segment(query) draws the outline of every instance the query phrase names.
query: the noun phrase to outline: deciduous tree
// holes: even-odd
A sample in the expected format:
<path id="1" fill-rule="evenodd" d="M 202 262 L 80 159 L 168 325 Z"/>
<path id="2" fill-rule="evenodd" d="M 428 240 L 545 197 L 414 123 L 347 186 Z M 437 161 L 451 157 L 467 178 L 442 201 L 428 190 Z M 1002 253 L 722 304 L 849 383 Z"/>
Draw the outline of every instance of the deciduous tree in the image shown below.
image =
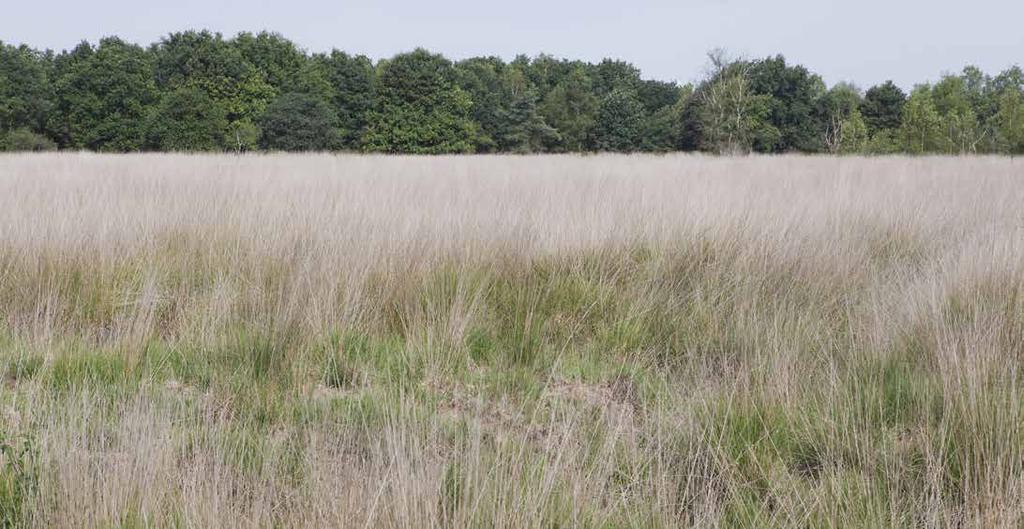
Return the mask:
<path id="1" fill-rule="evenodd" d="M 471 100 L 468 94 L 456 86 L 453 65 L 442 56 L 419 49 L 413 52 L 399 55 L 383 63 L 380 68 L 376 106 L 369 116 L 367 130 L 363 137 L 363 147 L 368 151 L 430 154 L 470 152 L 474 149 L 476 126 L 470 117 Z"/>
<path id="2" fill-rule="evenodd" d="M 358 149 L 367 125 L 368 116 L 374 104 L 375 70 L 370 59 L 361 55 L 351 55 L 335 50 L 327 55 L 315 55 L 313 61 L 330 88 L 328 101 L 337 119 L 342 147 L 348 149 Z"/>
<path id="3" fill-rule="evenodd" d="M 1015 154 L 1024 154 L 1024 93 L 1015 87 L 1007 86 L 999 98 L 998 109 L 994 120 L 996 129 L 998 147 L 1004 152 Z"/>
<path id="4" fill-rule="evenodd" d="M 23 45 L 16 47 L 0 42 L 0 134 L 18 129 L 24 129 L 39 134 L 45 131 L 47 115 L 52 109 L 54 96 L 50 77 L 51 57 Z"/>
<path id="5" fill-rule="evenodd" d="M 228 122 L 224 110 L 203 90 L 197 87 L 183 86 L 164 94 L 159 104 L 149 118 L 147 129 L 147 144 L 149 148 L 164 151 L 177 151 L 186 152 L 223 150 L 225 146 L 225 132 L 228 128 Z"/>
<path id="6" fill-rule="evenodd" d="M 930 85 L 920 85 L 912 92 L 903 109 L 902 116 L 902 121 L 899 131 L 901 145 L 904 151 L 913 154 L 920 154 L 932 152 L 940 152 L 944 146 L 943 124 L 932 97 Z"/>
<path id="7" fill-rule="evenodd" d="M 338 148 L 341 144 L 336 118 L 327 102 L 312 95 L 299 93 L 291 93 L 280 96 L 271 103 L 257 121 L 261 131 L 260 146 L 265 149 L 287 151 L 325 151 Z"/>
<path id="8" fill-rule="evenodd" d="M 228 126 L 241 122 L 252 123 L 278 93 L 266 80 L 258 68 L 247 60 L 239 48 L 224 40 L 219 33 L 189 31 L 170 34 L 152 47 L 155 58 L 156 82 L 166 93 L 184 87 L 202 90 L 220 109 L 226 120 L 221 136 L 229 135 Z"/>
<path id="9" fill-rule="evenodd" d="M 856 87 L 847 83 L 839 83 L 832 88 L 820 99 L 819 112 L 824 122 L 823 142 L 829 153 L 851 152 L 854 143 L 861 149 L 866 139 L 866 129 L 862 130 L 864 122 L 859 111 L 861 100 L 860 94 Z"/>
<path id="10" fill-rule="evenodd" d="M 589 79 L 584 68 L 576 67 L 550 91 L 540 105 L 540 113 L 546 123 L 554 127 L 558 134 L 558 140 L 548 144 L 548 149 L 556 152 L 581 151 L 587 147 L 588 136 L 595 122 L 599 102 L 592 89 Z"/>
<path id="11" fill-rule="evenodd" d="M 641 149 L 645 115 L 643 106 L 633 89 L 625 87 L 620 87 L 609 92 L 601 101 L 592 135 L 592 145 L 595 150 L 608 151 L 631 152 Z"/>
<path id="12" fill-rule="evenodd" d="M 823 149 L 822 132 L 825 128 L 817 111 L 818 101 L 825 93 L 825 86 L 820 77 L 810 72 L 803 66 L 787 64 L 783 56 L 779 55 L 752 63 L 749 68 L 750 90 L 755 95 L 769 97 L 763 100 L 768 106 L 767 121 L 778 135 L 760 135 L 755 140 L 754 147 L 761 152 L 786 152 L 790 151 L 817 152 Z"/>
<path id="13" fill-rule="evenodd" d="M 903 108 L 906 102 L 907 96 L 902 90 L 891 81 L 886 81 L 885 83 L 872 87 L 866 92 L 860 110 L 868 127 L 869 133 L 873 135 L 880 130 L 896 130 L 901 126 Z"/>
<path id="14" fill-rule="evenodd" d="M 778 141 L 779 132 L 768 120 L 771 110 L 771 96 L 754 93 L 751 83 L 750 74 L 752 63 L 741 60 L 725 62 L 720 55 L 711 55 L 712 69 L 710 77 L 702 83 L 695 94 L 694 111 L 687 116 L 695 122 L 688 132 L 697 136 L 696 143 L 700 149 L 721 153 L 748 153 L 757 145 L 773 145 Z"/>
<path id="15" fill-rule="evenodd" d="M 102 151 L 133 151 L 143 148 L 146 117 L 159 96 L 152 75 L 152 57 L 142 48 L 112 37 L 103 39 L 95 49 L 86 42 L 57 58 L 55 63 L 54 84 L 56 95 L 56 105 L 50 121 L 50 127 L 61 146 Z"/>

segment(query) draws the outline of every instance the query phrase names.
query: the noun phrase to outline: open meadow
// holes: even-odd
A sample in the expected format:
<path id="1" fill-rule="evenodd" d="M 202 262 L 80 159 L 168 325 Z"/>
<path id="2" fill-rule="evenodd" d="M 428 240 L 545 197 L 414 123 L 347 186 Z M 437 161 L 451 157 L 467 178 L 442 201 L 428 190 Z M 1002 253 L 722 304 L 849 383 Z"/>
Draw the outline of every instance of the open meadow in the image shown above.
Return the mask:
<path id="1" fill-rule="evenodd" d="M 0 528 L 102 527 L 109 528 L 522 528 L 829 527 L 1016 528 L 1024 519 L 1024 161 L 998 157 L 618 156 L 103 155 L 68 153 L 0 156 Z"/>

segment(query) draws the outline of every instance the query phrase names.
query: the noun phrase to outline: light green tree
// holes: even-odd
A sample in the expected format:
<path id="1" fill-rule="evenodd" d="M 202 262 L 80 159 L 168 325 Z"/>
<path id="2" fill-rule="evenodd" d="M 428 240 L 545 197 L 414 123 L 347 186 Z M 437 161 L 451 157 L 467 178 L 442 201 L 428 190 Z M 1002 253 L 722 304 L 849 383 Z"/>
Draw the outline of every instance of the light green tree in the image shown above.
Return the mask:
<path id="1" fill-rule="evenodd" d="M 1004 152 L 1012 154 L 1024 154 L 1024 95 L 1017 88 L 1005 88 L 999 98 L 998 109 L 994 119 L 999 148 Z"/>
<path id="2" fill-rule="evenodd" d="M 896 154 L 902 152 L 902 147 L 901 140 L 899 136 L 899 129 L 895 129 L 883 128 L 871 133 L 869 128 L 869 136 L 864 149 L 864 153 L 875 155 L 883 155 Z"/>
<path id="3" fill-rule="evenodd" d="M 859 91 L 856 87 L 848 83 L 838 83 L 819 99 L 819 113 L 824 124 L 823 143 L 827 151 L 834 154 L 842 152 L 851 152 L 852 144 L 856 144 L 856 149 L 862 148 L 866 138 L 866 126 L 859 110 L 861 99 Z"/>
<path id="4" fill-rule="evenodd" d="M 866 123 L 858 110 L 854 109 L 840 124 L 840 140 L 837 152 L 843 154 L 855 154 L 867 152 L 869 137 Z"/>
<path id="5" fill-rule="evenodd" d="M 967 69 L 969 73 L 973 72 L 972 77 L 947 75 L 931 89 L 931 97 L 936 111 L 940 117 L 942 130 L 939 150 L 950 154 L 976 153 L 987 133 L 980 125 L 972 100 L 979 102 L 981 97 L 972 97 L 973 92 L 981 92 L 977 72 Z"/>
<path id="6" fill-rule="evenodd" d="M 57 146 L 53 141 L 40 134 L 33 132 L 26 128 L 20 128 L 6 132 L 0 131 L 0 151 L 44 151 L 55 150 Z"/>
<path id="7" fill-rule="evenodd" d="M 698 116 L 702 137 L 702 147 L 719 153 L 734 154 L 750 152 L 755 143 L 767 145 L 777 143 L 780 133 L 768 121 L 772 100 L 771 96 L 754 92 L 750 80 L 751 64 L 745 61 L 724 62 L 713 56 L 712 61 L 716 69 L 711 78 L 702 85 L 697 93 L 700 98 Z"/>
<path id="8" fill-rule="evenodd" d="M 930 85 L 921 85 L 914 89 L 903 108 L 901 125 L 898 134 L 900 145 L 904 151 L 913 154 L 920 154 L 932 152 L 940 152 L 944 146 L 943 121 L 935 107 Z"/>

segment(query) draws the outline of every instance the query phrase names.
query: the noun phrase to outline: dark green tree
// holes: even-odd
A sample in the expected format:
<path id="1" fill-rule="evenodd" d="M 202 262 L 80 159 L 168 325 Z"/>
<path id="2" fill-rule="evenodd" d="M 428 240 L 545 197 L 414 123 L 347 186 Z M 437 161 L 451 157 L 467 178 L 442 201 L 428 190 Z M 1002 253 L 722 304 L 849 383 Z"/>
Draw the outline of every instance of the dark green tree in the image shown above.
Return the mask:
<path id="1" fill-rule="evenodd" d="M 147 144 L 149 148 L 162 151 L 179 151 L 186 152 L 223 150 L 226 142 L 225 133 L 228 123 L 224 110 L 203 90 L 197 87 L 182 86 L 165 94 L 149 118 L 147 129 Z"/>
<path id="2" fill-rule="evenodd" d="M 240 33 L 228 43 L 238 50 L 242 60 L 253 66 L 265 82 L 278 93 L 308 91 L 309 83 L 305 81 L 307 56 L 295 44 L 279 34 L 264 31 L 254 35 L 248 32 Z"/>
<path id="3" fill-rule="evenodd" d="M 676 150 L 679 143 L 680 121 L 680 108 L 675 106 L 662 108 L 647 116 L 644 121 L 643 126 L 641 150 L 651 152 L 667 152 Z"/>
<path id="4" fill-rule="evenodd" d="M 526 153 L 540 151 L 548 144 L 560 141 L 559 133 L 545 122 L 538 109 L 536 91 L 529 83 L 522 69 L 517 64 L 504 69 L 500 78 L 501 108 L 501 125 L 497 130 L 495 136 L 498 150 L 503 152 Z"/>
<path id="5" fill-rule="evenodd" d="M 504 112 L 507 119 L 507 125 L 502 128 L 498 141 L 498 151 L 522 154 L 542 151 L 545 145 L 556 143 L 561 139 L 556 129 L 548 125 L 538 113 L 534 96 L 528 93 L 517 97 L 510 103 L 510 107 Z"/>
<path id="6" fill-rule="evenodd" d="M 455 64 L 456 77 L 458 86 L 472 98 L 471 117 L 479 127 L 475 147 L 476 152 L 492 152 L 500 150 L 498 137 L 502 135 L 505 128 L 509 103 L 502 78 L 506 68 L 505 63 L 498 57 L 477 57 L 464 60 Z"/>
<path id="7" fill-rule="evenodd" d="M 617 89 L 623 89 L 635 92 L 640 92 L 642 83 L 639 70 L 631 64 L 623 61 L 609 59 L 605 59 L 590 68 L 589 74 L 595 96 L 602 98 Z"/>
<path id="8" fill-rule="evenodd" d="M 877 131 L 886 130 L 893 131 L 899 128 L 902 122 L 902 112 L 907 99 L 906 94 L 890 80 L 869 89 L 865 94 L 860 110 L 870 134 L 874 135 Z"/>
<path id="9" fill-rule="evenodd" d="M 585 70 L 590 66 L 581 61 L 571 61 L 555 58 L 549 55 L 540 55 L 531 61 L 524 56 L 519 56 L 511 63 L 522 68 L 527 77 L 528 82 L 536 89 L 540 100 L 544 100 L 550 92 L 580 70 Z"/>
<path id="10" fill-rule="evenodd" d="M 102 151 L 133 151 L 143 148 L 145 119 L 158 96 L 152 73 L 151 56 L 142 48 L 112 37 L 102 39 L 96 49 L 84 42 L 69 53 L 65 53 L 55 59 L 54 86 L 56 94 L 56 105 L 50 117 L 49 128 L 61 147 L 81 148 Z"/>
<path id="11" fill-rule="evenodd" d="M 749 71 L 751 91 L 755 94 L 769 97 L 767 121 L 778 133 L 776 141 L 766 141 L 769 137 L 761 137 L 755 143 L 754 148 L 763 152 L 785 152 L 792 151 L 815 152 L 823 150 L 823 132 L 825 127 L 818 112 L 818 99 L 825 94 L 825 86 L 820 77 L 808 71 L 805 67 L 787 65 L 785 58 L 780 55 L 754 62 Z"/>
<path id="12" fill-rule="evenodd" d="M 664 108 L 672 106 L 679 102 L 680 97 L 682 93 L 681 88 L 676 83 L 651 80 L 645 80 L 640 83 L 637 91 L 637 95 L 644 107 L 646 112 L 652 113 Z"/>
<path id="13" fill-rule="evenodd" d="M 242 32 L 229 40 L 211 31 L 184 31 L 168 35 L 146 49 L 110 37 L 57 54 L 0 43 L 0 147 L 32 150 L 52 147 L 112 151 L 148 149 L 196 150 L 249 149 L 301 150 L 354 149 L 393 153 L 642 151 L 699 150 L 723 153 L 771 152 L 892 153 L 1020 153 L 1023 133 L 1024 70 L 1015 66 L 993 76 L 972 65 L 931 85 L 918 86 L 910 98 L 890 81 L 869 89 L 862 98 L 854 86 L 841 83 L 828 89 L 817 75 L 778 56 L 757 60 L 727 60 L 723 52 L 711 52 L 708 76 L 695 86 L 643 79 L 634 64 L 610 58 L 594 64 L 542 55 L 532 58 L 520 54 L 508 63 L 497 57 L 476 57 L 453 64 L 443 57 L 420 49 L 375 64 L 368 58 L 336 51 L 311 55 L 280 34 Z"/>
<path id="14" fill-rule="evenodd" d="M 676 89 L 676 100 L 674 104 L 663 106 L 648 114 L 644 124 L 643 141 L 642 150 L 656 152 L 668 152 L 680 149 L 684 123 L 684 113 L 692 97 L 694 88 L 691 84 Z"/>
<path id="15" fill-rule="evenodd" d="M 279 97 L 269 105 L 257 122 L 262 132 L 259 143 L 261 148 L 270 150 L 293 151 L 325 151 L 338 148 L 342 143 L 338 130 L 336 117 L 327 102 L 312 95 L 299 93 L 289 93 Z"/>
<path id="16" fill-rule="evenodd" d="M 221 34 L 205 31 L 188 31 L 169 34 L 151 47 L 155 60 L 155 75 L 158 85 L 163 89 L 174 89 L 188 84 L 203 89 L 212 97 L 246 76 L 252 70 L 252 65 L 246 61 L 240 50 L 224 39 Z"/>
<path id="17" fill-rule="evenodd" d="M 528 64 L 521 61 L 506 65 L 501 59 L 493 57 L 467 59 L 457 64 L 456 69 L 459 85 L 471 96 L 473 103 L 471 114 L 479 128 L 476 148 L 477 152 L 503 152 L 526 153 L 541 150 L 544 144 L 558 141 L 557 132 L 544 121 L 537 108 L 537 93 L 527 77 Z"/>
<path id="18" fill-rule="evenodd" d="M 330 88 L 328 101 L 336 117 L 341 136 L 341 147 L 348 149 L 358 149 L 367 125 L 368 116 L 374 104 L 375 69 L 369 58 L 359 55 L 355 57 L 336 50 L 327 55 L 315 55 L 312 60 Z"/>
<path id="19" fill-rule="evenodd" d="M 17 47 L 5 44 L 0 40 L 0 134 L 17 129 L 23 129 L 39 134 L 45 132 L 47 115 L 52 109 L 54 96 L 50 79 L 52 57 L 48 54 L 38 52 L 24 45 Z"/>
<path id="20" fill-rule="evenodd" d="M 169 35 L 151 48 L 155 59 L 155 73 L 158 86 L 165 91 L 172 91 L 184 87 L 203 90 L 220 109 L 226 120 L 225 129 L 221 135 L 230 137 L 232 130 L 251 125 L 278 93 L 267 81 L 257 66 L 247 60 L 239 47 L 223 39 L 219 33 L 188 31 Z"/>
<path id="21" fill-rule="evenodd" d="M 456 86 L 453 65 L 442 56 L 418 48 L 413 52 L 398 55 L 380 66 L 376 106 L 369 116 L 367 128 L 362 141 L 365 150 L 378 152 L 428 154 L 472 152 L 475 142 L 476 127 L 470 117 L 471 100 L 468 94 Z"/>
<path id="22" fill-rule="evenodd" d="M 593 148 L 602 151 L 632 152 L 638 150 L 642 147 L 642 134 L 644 130 L 645 115 L 643 106 L 635 92 L 629 88 L 621 87 L 613 90 L 604 97 L 601 101 L 591 139 Z"/>
<path id="23" fill-rule="evenodd" d="M 555 128 L 558 133 L 558 140 L 547 144 L 548 150 L 559 152 L 583 151 L 587 146 L 589 133 L 595 123 L 599 102 L 592 90 L 589 78 L 583 68 L 576 68 L 571 72 L 550 91 L 540 105 L 540 113 L 546 123 Z"/>

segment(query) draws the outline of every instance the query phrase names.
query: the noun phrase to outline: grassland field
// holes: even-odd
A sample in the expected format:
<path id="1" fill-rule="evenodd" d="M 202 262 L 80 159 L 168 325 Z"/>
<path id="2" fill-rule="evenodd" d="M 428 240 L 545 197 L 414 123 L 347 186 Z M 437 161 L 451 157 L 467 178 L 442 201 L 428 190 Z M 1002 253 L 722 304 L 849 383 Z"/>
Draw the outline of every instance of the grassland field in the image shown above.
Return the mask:
<path id="1" fill-rule="evenodd" d="M 766 528 L 1019 528 L 1024 520 L 1024 161 L 999 157 L 885 157 L 525 156 L 421 157 L 307 155 L 107 155 L 66 153 L 0 156 L 0 528 Z"/>

